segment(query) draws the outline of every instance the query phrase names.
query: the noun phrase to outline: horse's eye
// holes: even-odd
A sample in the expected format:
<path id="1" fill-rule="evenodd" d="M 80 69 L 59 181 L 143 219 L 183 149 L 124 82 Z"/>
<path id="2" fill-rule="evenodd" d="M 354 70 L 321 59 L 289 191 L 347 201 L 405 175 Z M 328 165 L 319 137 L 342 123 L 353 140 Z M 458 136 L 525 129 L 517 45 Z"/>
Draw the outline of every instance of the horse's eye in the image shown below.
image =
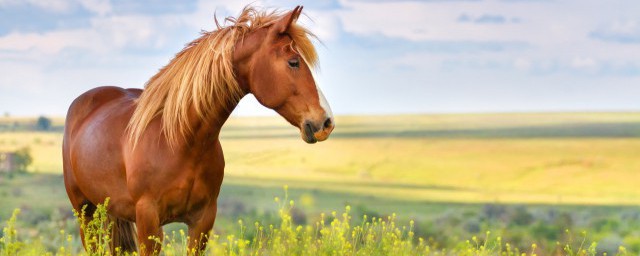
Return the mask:
<path id="1" fill-rule="evenodd" d="M 295 58 L 288 60 L 288 65 L 292 68 L 298 68 L 300 64 L 299 61 L 299 59 Z"/>

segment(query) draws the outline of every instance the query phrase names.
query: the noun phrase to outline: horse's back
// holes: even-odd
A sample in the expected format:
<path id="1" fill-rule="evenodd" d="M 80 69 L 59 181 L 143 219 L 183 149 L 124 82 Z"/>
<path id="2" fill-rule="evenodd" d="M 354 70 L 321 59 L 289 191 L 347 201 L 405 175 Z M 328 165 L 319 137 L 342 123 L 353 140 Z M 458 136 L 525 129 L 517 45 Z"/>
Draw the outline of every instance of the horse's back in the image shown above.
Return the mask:
<path id="1" fill-rule="evenodd" d="M 138 98 L 143 91 L 139 89 L 128 89 L 112 86 L 103 86 L 94 88 L 82 94 L 75 99 L 70 106 L 67 113 L 65 127 L 65 134 L 71 135 L 85 119 L 87 117 L 93 112 L 105 104 L 117 99 L 121 99 L 127 97 L 133 99 Z"/>

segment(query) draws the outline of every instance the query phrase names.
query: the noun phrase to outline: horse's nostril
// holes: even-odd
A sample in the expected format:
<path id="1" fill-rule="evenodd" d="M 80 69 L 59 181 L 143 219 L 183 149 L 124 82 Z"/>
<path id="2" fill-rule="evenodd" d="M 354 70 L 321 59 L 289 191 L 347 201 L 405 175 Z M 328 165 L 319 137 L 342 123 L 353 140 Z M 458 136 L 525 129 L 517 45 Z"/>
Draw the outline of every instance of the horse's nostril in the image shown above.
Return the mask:
<path id="1" fill-rule="evenodd" d="M 314 143 L 317 141 L 314 136 L 314 129 L 311 123 L 307 121 L 304 124 L 304 132 L 303 134 L 305 138 L 305 141 L 309 143 Z"/>
<path id="2" fill-rule="evenodd" d="M 323 128 L 328 128 L 332 125 L 332 121 L 331 118 L 327 118 L 323 125 L 325 127 Z"/>

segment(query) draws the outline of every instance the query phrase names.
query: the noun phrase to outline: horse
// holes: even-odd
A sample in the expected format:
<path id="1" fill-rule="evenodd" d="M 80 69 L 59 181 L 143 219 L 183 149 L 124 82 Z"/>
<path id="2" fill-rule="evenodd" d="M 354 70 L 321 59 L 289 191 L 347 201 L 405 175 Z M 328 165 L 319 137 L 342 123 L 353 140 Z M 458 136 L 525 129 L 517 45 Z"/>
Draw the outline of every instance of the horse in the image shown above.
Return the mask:
<path id="1" fill-rule="evenodd" d="M 315 81 L 311 70 L 317 66 L 318 56 L 311 39 L 316 38 L 311 32 L 296 23 L 303 9 L 301 5 L 288 12 L 269 11 L 246 5 L 238 17 L 226 17 L 223 26 L 214 18 L 217 29 L 207 32 L 190 43 L 145 84 L 144 90 L 109 86 L 97 87 L 82 94 L 71 103 L 66 118 L 62 150 L 65 188 L 72 206 L 77 212 L 83 212 L 85 221 L 91 221 L 97 205 L 109 199 L 107 214 L 113 225 L 110 248 L 113 253 L 117 247 L 122 253 L 139 251 L 141 255 L 158 254 L 162 244 L 150 238 L 162 239 L 162 225 L 174 222 L 184 222 L 188 227 L 188 249 L 201 253 L 206 247 L 208 235 L 216 220 L 217 200 L 223 179 L 225 163 L 219 136 L 222 127 L 241 98 L 252 93 L 260 104 L 276 112 L 299 130 L 302 140 L 310 144 L 326 140 L 335 127 L 334 117 L 324 96 Z M 84 239 L 85 234 L 80 230 L 84 248 L 88 250 L 93 246 Z"/>

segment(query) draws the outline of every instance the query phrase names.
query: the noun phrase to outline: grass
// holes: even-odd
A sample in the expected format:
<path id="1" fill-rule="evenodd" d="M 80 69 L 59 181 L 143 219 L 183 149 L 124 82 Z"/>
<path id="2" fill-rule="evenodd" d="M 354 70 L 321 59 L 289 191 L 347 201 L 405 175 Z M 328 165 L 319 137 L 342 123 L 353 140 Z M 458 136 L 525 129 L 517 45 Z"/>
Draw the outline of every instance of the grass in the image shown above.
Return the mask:
<path id="1" fill-rule="evenodd" d="M 363 194 L 371 194 L 391 198 L 423 201 L 533 203 L 634 204 L 640 203 L 640 191 L 636 189 L 635 181 L 640 180 L 640 161 L 637 157 L 637 150 L 640 146 L 640 139 L 588 139 L 560 141 L 547 139 L 529 140 L 518 139 L 498 140 L 456 139 L 425 139 L 408 140 L 388 139 L 363 140 L 355 139 L 341 139 L 312 147 L 294 146 L 294 142 L 286 142 L 267 139 L 258 144 L 251 140 L 227 142 L 223 140 L 228 164 L 227 173 L 230 178 L 249 180 L 259 177 L 268 186 L 270 180 L 288 180 L 290 184 Z M 324 185 L 338 182 L 330 187 Z"/>
<path id="2" fill-rule="evenodd" d="M 4 219 L 10 217 L 12 209 L 19 208 L 33 216 L 34 219 L 47 219 L 52 209 L 66 209 L 68 212 L 71 208 L 66 197 L 62 176 L 58 174 L 24 174 L 11 177 L 4 175 L 0 175 L 0 219 Z"/>
<path id="3" fill-rule="evenodd" d="M 0 132 L 0 152 L 14 151 L 20 148 L 29 147 L 33 158 L 33 162 L 28 171 L 47 173 L 62 173 L 62 142 L 63 134 L 60 132 L 46 132 L 24 131 L 18 131 L 16 132 Z"/>
<path id="4" fill-rule="evenodd" d="M 283 181 L 294 186 L 328 189 L 404 200 L 458 202 L 477 202 L 634 205 L 640 203 L 640 191 L 636 189 L 635 182 L 640 176 L 640 160 L 637 156 L 637 150 L 640 146 L 640 113 L 567 113 L 563 114 L 516 114 L 388 116 L 380 117 L 342 117 L 337 119 L 337 128 L 330 140 L 312 146 L 301 144 L 295 129 L 278 123 L 282 120 L 270 118 L 232 119 L 223 132 L 222 142 L 227 160 L 227 177 L 245 181 L 261 178 L 257 183 L 280 185 Z"/>
<path id="5" fill-rule="evenodd" d="M 635 181 L 640 180 L 640 160 L 637 156 L 637 150 L 640 146 L 640 113 L 585 113 L 535 114 L 436 115 L 376 116 L 369 117 L 347 116 L 337 118 L 337 128 L 331 139 L 323 143 L 308 145 L 301 142 L 295 128 L 291 127 L 278 117 L 244 118 L 231 118 L 222 133 L 222 141 L 226 159 L 228 180 L 262 182 L 266 185 L 281 186 L 283 182 L 308 188 L 322 187 L 338 191 L 420 201 L 463 202 L 478 202 L 634 205 L 640 203 L 640 190 L 636 189 Z M 31 148 L 34 159 L 31 172 L 61 173 L 61 132 L 0 132 L 0 151 L 8 151 L 27 146 Z M 324 186 L 340 180 L 336 186 Z"/>
<path id="6" fill-rule="evenodd" d="M 238 218 L 235 231 L 224 235 L 212 233 L 206 250 L 198 255 L 510 255 L 546 255 L 553 254 L 576 255 L 598 255 L 597 243 L 589 241 L 586 232 L 582 232 L 580 237 L 574 240 L 571 234 L 567 229 L 567 238 L 553 247 L 542 248 L 534 243 L 527 249 L 522 250 L 505 241 L 499 236 L 491 236 L 491 232 L 487 232 L 482 236 L 474 236 L 467 240 L 460 241 L 450 248 L 442 248 L 435 240 L 416 237 L 414 230 L 414 221 L 402 225 L 394 214 L 384 217 L 372 217 L 364 215 L 359 222 L 354 222 L 350 206 L 346 206 L 342 213 L 332 212 L 328 215 L 322 214 L 313 224 L 297 224 L 295 216 L 292 212 L 295 204 L 293 200 L 289 200 L 286 186 L 284 199 L 275 196 L 275 201 L 278 205 L 278 221 L 274 223 L 266 223 L 262 221 L 248 222 Z M 60 231 L 61 239 L 54 252 L 37 242 L 26 243 L 19 239 L 16 218 L 20 211 L 16 210 L 7 222 L 0 239 L 0 255 L 71 255 L 79 253 L 73 243 L 78 237 L 65 234 L 64 230 Z M 85 234 L 85 244 L 92 244 L 87 255 L 110 255 L 108 244 L 111 239 L 109 235 L 111 226 L 106 215 L 107 200 L 104 205 L 99 205 L 91 222 L 84 224 L 82 216 L 78 221 Z M 182 229 L 178 232 L 165 233 L 163 238 L 149 238 L 162 245 L 164 255 L 191 255 L 195 252 L 184 246 L 189 239 Z M 626 248 L 619 246 L 616 255 L 627 255 Z M 115 255 L 121 255 L 117 250 Z"/>
<path id="7" fill-rule="evenodd" d="M 537 205 L 485 204 L 473 203 L 445 203 L 391 199 L 368 195 L 362 195 L 318 189 L 309 189 L 292 187 L 288 188 L 288 198 L 297 202 L 290 208 L 287 200 L 279 199 L 280 204 L 274 204 L 274 195 L 282 195 L 282 186 L 258 186 L 248 182 L 226 180 L 221 190 L 215 232 L 218 236 L 218 247 L 226 241 L 228 235 L 233 235 L 236 239 L 240 237 L 238 220 L 242 220 L 246 228 L 245 239 L 253 240 L 253 224 L 257 221 L 267 228 L 271 225 L 278 226 L 281 221 L 280 211 L 282 206 L 287 206 L 288 214 L 294 218 L 296 226 L 314 226 L 324 212 L 325 224 L 333 220 L 331 208 L 338 211 L 337 216 L 342 216 L 339 210 L 350 207 L 351 226 L 364 222 L 363 216 L 385 219 L 396 214 L 396 227 L 409 226 L 412 220 L 415 237 L 421 237 L 428 242 L 432 252 L 450 251 L 466 244 L 466 240 L 473 242 L 474 235 L 483 242 L 486 231 L 490 231 L 494 243 L 501 236 L 503 249 L 508 242 L 512 250 L 517 249 L 522 252 L 529 252 L 532 244 L 537 244 L 539 255 L 547 255 L 554 250 L 559 250 L 571 240 L 577 240 L 598 241 L 598 254 L 605 252 L 613 256 L 621 245 L 634 254 L 640 253 L 640 217 L 636 206 Z M 3 181 L 0 185 L 0 226 L 10 218 L 12 209 L 22 208 L 17 223 L 20 241 L 33 249 L 37 244 L 43 252 L 56 252 L 62 244 L 75 254 L 82 250 L 77 231 L 78 226 L 71 212 L 59 174 L 22 174 Z M 182 224 L 165 225 L 166 234 L 180 242 L 180 230 L 187 228 Z M 2 191 L 8 191 L 21 186 L 25 190 L 21 195 L 2 197 Z M 74 237 L 70 243 L 60 235 L 60 230 Z M 574 241 L 571 247 L 578 248 L 580 242 Z M 173 255 L 182 255 L 178 251 Z M 566 233 L 567 228 L 573 232 Z M 557 246 L 558 240 L 562 246 Z"/>

